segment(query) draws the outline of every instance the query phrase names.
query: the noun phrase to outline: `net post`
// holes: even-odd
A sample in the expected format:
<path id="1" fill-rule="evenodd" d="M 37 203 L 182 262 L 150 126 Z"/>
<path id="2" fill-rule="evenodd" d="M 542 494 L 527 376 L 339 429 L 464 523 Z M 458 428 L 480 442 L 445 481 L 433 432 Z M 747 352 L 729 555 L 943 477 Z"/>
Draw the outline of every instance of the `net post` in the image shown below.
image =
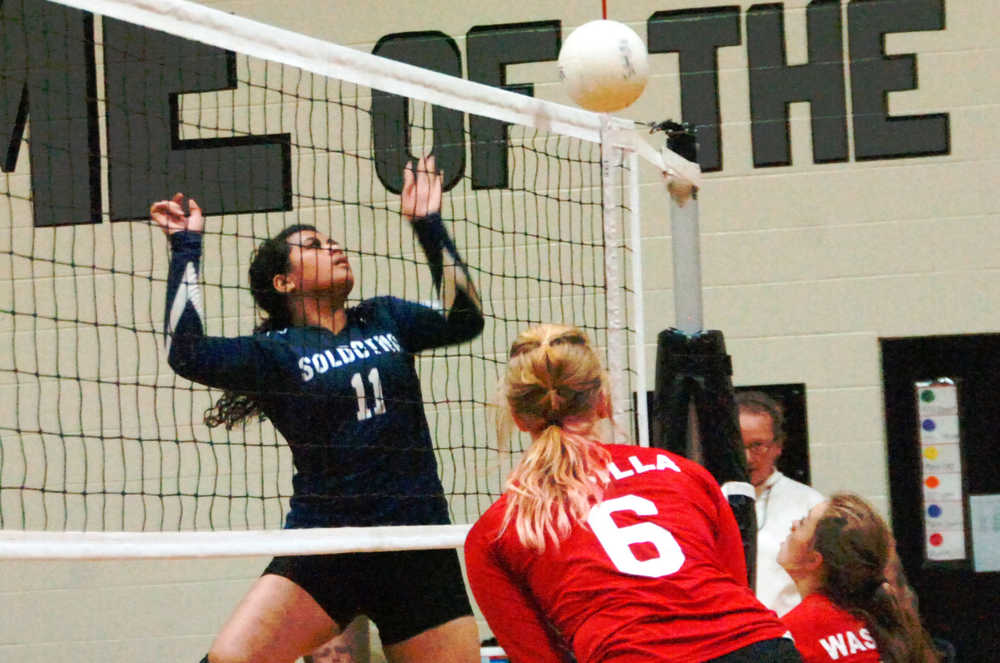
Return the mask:
<path id="1" fill-rule="evenodd" d="M 605 251 L 605 271 L 607 322 L 607 369 L 610 376 L 610 383 L 613 421 L 622 422 L 628 410 L 629 393 L 624 378 L 627 342 L 624 301 L 621 291 L 623 254 L 625 248 L 620 220 L 618 175 L 623 164 L 623 149 L 612 140 L 612 124 L 610 116 L 603 114 L 601 120 L 601 157 L 602 203 Z M 616 425 L 614 435 L 616 443 L 626 443 L 624 428 Z"/>
<path id="2" fill-rule="evenodd" d="M 677 327 L 661 332 L 658 340 L 655 397 L 659 445 L 674 449 L 704 465 L 720 484 L 735 515 L 742 539 L 748 584 L 753 588 L 756 580 L 756 534 L 755 491 L 749 481 L 733 395 L 731 359 L 726 352 L 722 331 L 704 329 L 701 280 L 697 188 L 694 181 L 676 170 L 666 176 L 670 197 L 674 268 L 674 295 Z M 656 127 L 666 130 L 668 139 L 662 151 L 664 163 L 679 156 L 697 168 L 697 148 L 695 132 L 690 126 L 667 121 Z"/>
<path id="3" fill-rule="evenodd" d="M 697 333 L 703 329 L 703 319 L 698 192 L 698 183 L 682 173 L 669 173 L 667 185 L 670 197 L 671 234 L 673 250 L 674 282 L 674 296 L 677 328 L 689 336 Z M 667 122 L 660 126 L 667 132 L 667 140 L 662 150 L 664 164 L 680 156 L 697 168 L 697 146 L 694 130 L 686 125 Z"/>
<path id="4" fill-rule="evenodd" d="M 641 228 L 641 199 L 639 187 L 638 154 L 633 150 L 627 153 L 627 165 L 629 177 L 628 187 L 630 200 L 627 212 L 629 219 L 632 251 L 630 255 L 634 290 L 632 300 L 635 326 L 632 350 L 632 363 L 635 373 L 635 379 L 637 431 L 637 441 L 640 446 L 646 447 L 650 445 L 646 392 L 647 378 L 645 362 L 644 305 L 643 299 L 644 287 L 642 275 Z"/>
<path id="5" fill-rule="evenodd" d="M 693 335 L 703 329 L 703 310 L 699 229 L 699 211 L 697 193 L 686 196 L 670 194 L 670 198 L 671 233 L 673 250 L 674 296 L 677 328 L 688 335 Z M 675 187 L 685 186 L 683 183 L 670 182 Z"/>

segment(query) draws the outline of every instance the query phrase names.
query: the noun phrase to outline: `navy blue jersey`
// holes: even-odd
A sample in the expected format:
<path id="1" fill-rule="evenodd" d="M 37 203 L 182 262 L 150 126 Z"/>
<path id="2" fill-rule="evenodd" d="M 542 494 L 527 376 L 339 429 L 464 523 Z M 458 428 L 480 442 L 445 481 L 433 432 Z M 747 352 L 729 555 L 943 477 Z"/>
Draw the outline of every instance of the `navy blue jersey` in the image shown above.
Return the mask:
<path id="1" fill-rule="evenodd" d="M 178 374 L 198 383 L 251 395 L 290 445 L 296 470 L 287 527 L 349 526 L 396 524 L 447 524 L 447 508 L 438 474 L 413 354 L 426 349 L 470 340 L 482 330 L 483 320 L 474 291 L 467 295 L 468 274 L 437 217 L 414 224 L 431 264 L 437 286 L 441 287 L 441 248 L 446 250 L 464 278 L 447 313 L 393 297 L 375 297 L 347 310 L 348 324 L 337 335 L 322 327 L 295 327 L 235 338 L 204 336 L 197 268 L 201 251 L 201 234 L 184 232 L 171 235 L 173 251 L 168 279 L 167 332 L 170 364 Z"/>

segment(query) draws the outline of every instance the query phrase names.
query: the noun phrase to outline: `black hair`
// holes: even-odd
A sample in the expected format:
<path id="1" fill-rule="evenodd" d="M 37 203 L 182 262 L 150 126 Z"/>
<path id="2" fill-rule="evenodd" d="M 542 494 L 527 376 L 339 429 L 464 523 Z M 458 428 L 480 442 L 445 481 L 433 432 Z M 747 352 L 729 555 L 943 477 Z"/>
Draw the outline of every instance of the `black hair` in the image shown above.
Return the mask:
<path id="1" fill-rule="evenodd" d="M 256 305 L 264 314 L 253 333 L 281 330 L 291 326 L 291 315 L 286 295 L 276 290 L 273 283 L 275 275 L 286 274 L 290 267 L 290 247 L 287 242 L 288 237 L 298 232 L 317 230 L 313 225 L 297 224 L 286 228 L 276 235 L 260 244 L 254 252 L 248 272 L 250 289 Z M 266 418 L 255 394 L 246 392 L 226 391 L 213 406 L 206 410 L 203 417 L 205 423 L 212 428 L 223 424 L 228 431 L 238 424 L 252 417 L 262 420 Z"/>

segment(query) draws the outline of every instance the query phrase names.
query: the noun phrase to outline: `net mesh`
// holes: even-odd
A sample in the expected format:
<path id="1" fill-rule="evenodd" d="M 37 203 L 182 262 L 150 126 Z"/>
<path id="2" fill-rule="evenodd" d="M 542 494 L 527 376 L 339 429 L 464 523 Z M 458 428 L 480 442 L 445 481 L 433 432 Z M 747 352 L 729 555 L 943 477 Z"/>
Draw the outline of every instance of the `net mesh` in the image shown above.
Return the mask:
<path id="1" fill-rule="evenodd" d="M 619 370 L 618 422 L 631 432 L 634 361 L 620 346 L 630 344 L 640 322 L 631 318 L 628 286 L 606 281 L 609 267 L 627 276 L 633 256 L 627 242 L 606 238 L 606 222 L 625 223 L 629 196 L 619 194 L 606 210 L 602 182 L 621 189 L 629 179 L 620 162 L 602 176 L 602 144 L 526 125 L 508 124 L 499 142 L 471 130 L 470 115 L 413 94 L 410 99 L 248 53 L 237 53 L 41 0 L 13 0 L 0 4 L 0 134 L 7 149 L 0 184 L 0 343 L 11 350 L 0 358 L 0 528 L 8 530 L 154 531 L 280 529 L 294 473 L 288 446 L 267 420 L 228 431 L 203 425 L 202 414 L 221 393 L 177 377 L 165 362 L 162 331 L 168 251 L 162 233 L 146 221 L 150 202 L 181 190 L 197 198 L 208 214 L 202 275 L 207 333 L 228 336 L 250 333 L 258 319 L 245 279 L 254 246 L 292 223 L 309 223 L 345 244 L 357 279 L 352 301 L 385 293 L 420 302 L 436 299 L 429 271 L 409 225 L 399 216 L 400 166 L 409 158 L 433 151 L 446 175 L 443 216 L 482 296 L 486 318 L 484 334 L 470 343 L 423 353 L 417 361 L 428 419 L 453 522 L 471 523 L 499 494 L 510 464 L 498 452 L 490 406 L 510 342 L 531 323 L 559 321 L 582 326 L 602 350 L 625 358 Z M 478 172 L 471 166 L 475 149 L 500 157 Z"/>

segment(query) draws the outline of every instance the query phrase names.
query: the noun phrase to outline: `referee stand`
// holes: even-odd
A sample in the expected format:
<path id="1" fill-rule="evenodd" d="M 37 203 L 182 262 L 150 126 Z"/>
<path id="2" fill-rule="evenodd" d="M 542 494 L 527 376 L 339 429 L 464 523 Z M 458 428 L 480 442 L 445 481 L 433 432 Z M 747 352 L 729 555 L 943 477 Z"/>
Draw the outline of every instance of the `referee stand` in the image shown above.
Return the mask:
<path id="1" fill-rule="evenodd" d="M 732 367 L 721 330 L 703 330 L 702 313 L 697 190 L 692 184 L 675 178 L 669 181 L 674 269 L 674 293 L 677 328 L 669 328 L 658 335 L 654 393 L 651 411 L 652 424 L 650 434 L 650 445 L 677 453 L 702 464 L 721 485 L 736 518 L 742 539 L 750 587 L 755 588 L 756 536 L 755 492 L 749 480 L 732 387 Z M 697 164 L 696 132 L 688 125 L 667 121 L 653 126 L 652 131 L 661 130 L 668 134 L 665 148 Z"/>

